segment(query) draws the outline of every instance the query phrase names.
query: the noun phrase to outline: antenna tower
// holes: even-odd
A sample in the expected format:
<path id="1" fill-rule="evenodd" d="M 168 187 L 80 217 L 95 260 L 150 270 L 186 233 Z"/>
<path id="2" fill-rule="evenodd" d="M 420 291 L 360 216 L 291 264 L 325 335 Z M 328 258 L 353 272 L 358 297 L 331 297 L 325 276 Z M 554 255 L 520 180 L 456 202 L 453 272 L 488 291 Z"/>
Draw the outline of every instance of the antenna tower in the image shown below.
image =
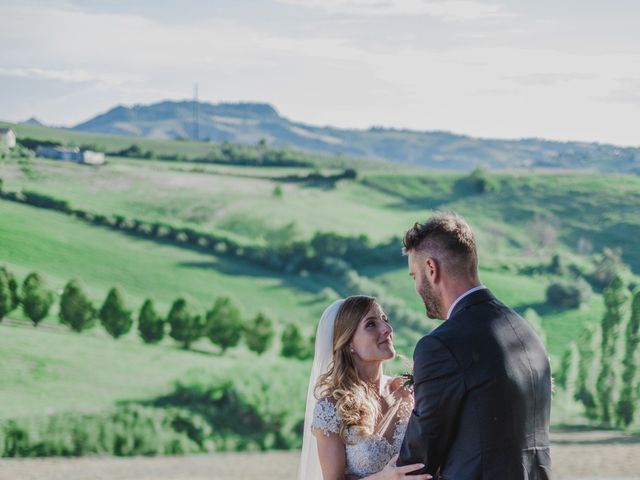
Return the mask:
<path id="1" fill-rule="evenodd" d="M 194 140 L 199 141 L 199 114 L 198 91 L 198 86 L 197 82 L 194 86 L 194 90 L 193 113 L 193 136 Z"/>

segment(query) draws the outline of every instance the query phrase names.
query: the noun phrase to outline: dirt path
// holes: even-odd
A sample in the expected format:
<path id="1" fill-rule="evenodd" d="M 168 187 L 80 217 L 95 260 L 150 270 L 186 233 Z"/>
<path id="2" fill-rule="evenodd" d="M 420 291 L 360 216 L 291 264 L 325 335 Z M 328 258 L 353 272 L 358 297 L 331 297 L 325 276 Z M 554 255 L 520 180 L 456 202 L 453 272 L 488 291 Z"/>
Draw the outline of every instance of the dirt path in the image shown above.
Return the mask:
<path id="1" fill-rule="evenodd" d="M 177 457 L 141 457 L 129 458 L 95 457 L 71 459 L 58 458 L 42 459 L 0 459 L 0 480 L 245 480 L 271 480 L 294 479 L 296 475 L 298 452 L 273 452 L 265 454 L 223 454 Z M 554 433 L 552 454 L 555 480 L 640 480 L 640 436 L 627 436 L 616 432 L 598 431 L 582 432 L 564 432 Z"/>

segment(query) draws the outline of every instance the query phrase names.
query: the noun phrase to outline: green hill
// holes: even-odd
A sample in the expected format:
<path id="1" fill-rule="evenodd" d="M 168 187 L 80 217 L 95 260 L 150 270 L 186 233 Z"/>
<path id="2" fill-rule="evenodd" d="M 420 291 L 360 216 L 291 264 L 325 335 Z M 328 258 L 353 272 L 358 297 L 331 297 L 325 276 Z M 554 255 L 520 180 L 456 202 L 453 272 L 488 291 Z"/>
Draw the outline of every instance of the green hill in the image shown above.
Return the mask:
<path id="1" fill-rule="evenodd" d="M 258 103 L 198 103 L 197 139 L 253 145 L 263 139 L 272 146 L 287 147 L 328 155 L 340 154 L 354 157 L 382 159 L 402 164 L 417 165 L 430 168 L 463 171 L 478 165 L 493 169 L 576 169 L 609 172 L 640 172 L 640 149 L 581 142 L 561 142 L 532 138 L 516 140 L 483 139 L 441 131 L 424 132 L 400 129 L 373 127 L 366 130 L 342 129 L 329 126 L 320 127 L 293 121 L 282 116 L 271 105 Z M 184 138 L 196 139 L 196 129 L 194 121 L 194 101 L 164 101 L 150 105 L 118 106 L 74 127 L 76 131 L 149 138 L 169 139 Z"/>
<path id="2" fill-rule="evenodd" d="M 70 278 L 80 278 L 93 302 L 99 306 L 112 286 L 120 286 L 130 308 L 137 310 L 146 297 L 152 298 L 163 316 L 177 296 L 188 295 L 203 312 L 220 295 L 231 295 L 244 308 L 244 321 L 264 310 L 274 319 L 277 337 L 288 323 L 298 324 L 306 338 L 312 333 L 321 311 L 336 296 L 379 290 L 396 315 L 396 339 L 402 353 L 410 355 L 412 342 L 426 331 L 428 323 L 412 322 L 424 312 L 407 272 L 398 238 L 413 222 L 423 220 L 435 209 L 453 210 L 465 216 L 478 232 L 482 281 L 522 315 L 530 308 L 539 314 L 555 370 L 569 342 L 578 339 L 584 327 L 600 322 L 604 309 L 600 286 L 579 309 L 549 306 L 545 293 L 549 284 L 578 275 L 590 281 L 604 248 L 620 248 L 625 280 L 637 284 L 640 267 L 640 218 L 635 214 L 640 200 L 640 178 L 634 175 L 443 173 L 415 168 L 318 156 L 308 166 L 272 167 L 189 162 L 207 154 L 210 145 L 196 142 L 142 139 L 143 149 L 160 153 L 156 159 L 108 156 L 106 165 L 95 167 L 33 157 L 22 148 L 0 158 L 0 179 L 5 198 L 0 200 L 0 261 L 22 280 L 31 270 L 41 273 L 57 293 Z M 227 433 L 220 437 L 203 427 L 218 449 L 294 447 L 300 412 L 294 396 L 284 414 L 276 399 L 284 395 L 278 388 L 302 393 L 309 362 L 279 358 L 279 340 L 260 358 L 242 345 L 223 354 L 206 339 L 198 341 L 191 351 L 181 351 L 170 337 L 157 346 L 144 345 L 134 331 L 116 342 L 99 326 L 79 336 L 58 324 L 56 307 L 39 329 L 29 328 L 18 310 L 0 325 L 0 349 L 9 359 L 0 366 L 2 381 L 0 419 L 21 418 L 35 439 L 65 412 L 87 412 L 87 422 L 102 422 L 107 411 L 134 403 L 142 417 L 174 425 L 177 415 L 188 415 L 188 425 L 210 425 Z M 339 258 L 345 265 L 322 268 L 312 262 L 304 268 L 279 266 L 244 255 L 242 249 L 277 254 L 296 244 L 314 253 L 325 245 L 312 245 L 317 232 L 333 233 L 340 242 L 357 242 L 361 249 Z M 238 250 L 215 250 L 192 243 L 95 222 L 77 212 L 149 225 L 160 223 L 183 232 L 191 229 L 234 241 Z M 131 138 L 88 134 L 29 125 L 20 127 L 19 136 L 77 144 L 100 143 L 110 151 L 130 147 Z M 225 430 L 224 415 L 211 417 L 205 413 L 238 407 L 258 422 L 260 437 L 252 437 L 248 430 Z M 62 212 L 10 200 L 26 192 L 33 192 L 67 203 Z M 564 404 L 555 408 L 555 423 L 575 421 L 580 410 Z M 161 447 L 160 452 L 210 449 L 192 434 L 185 450 Z M 284 387 L 272 376 L 275 370 L 288 379 Z M 185 161 L 162 159 L 164 155 L 184 155 Z M 339 177 L 345 168 L 355 168 L 354 176 Z M 276 428 L 288 433 L 285 439 L 274 434 Z M 552 267 L 552 256 L 557 255 L 561 266 Z M 400 371 L 407 368 L 396 362 L 391 369 Z M 271 398 L 260 411 L 260 398 Z M 183 440 L 185 431 L 171 430 Z"/>

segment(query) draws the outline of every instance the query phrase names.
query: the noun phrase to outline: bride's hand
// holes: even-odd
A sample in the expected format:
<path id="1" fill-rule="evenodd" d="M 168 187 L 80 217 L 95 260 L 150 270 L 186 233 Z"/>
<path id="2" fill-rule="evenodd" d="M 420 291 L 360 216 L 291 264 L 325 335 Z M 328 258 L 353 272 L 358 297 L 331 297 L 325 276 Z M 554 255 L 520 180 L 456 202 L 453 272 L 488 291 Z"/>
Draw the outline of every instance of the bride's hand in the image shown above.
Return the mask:
<path id="1" fill-rule="evenodd" d="M 409 475 L 409 473 L 420 469 L 424 467 L 424 464 L 419 463 L 399 467 L 395 464 L 399 455 L 394 455 L 390 460 L 383 470 L 379 474 L 375 479 L 384 480 L 396 480 L 400 479 L 423 480 L 428 480 L 432 478 L 431 474 Z"/>

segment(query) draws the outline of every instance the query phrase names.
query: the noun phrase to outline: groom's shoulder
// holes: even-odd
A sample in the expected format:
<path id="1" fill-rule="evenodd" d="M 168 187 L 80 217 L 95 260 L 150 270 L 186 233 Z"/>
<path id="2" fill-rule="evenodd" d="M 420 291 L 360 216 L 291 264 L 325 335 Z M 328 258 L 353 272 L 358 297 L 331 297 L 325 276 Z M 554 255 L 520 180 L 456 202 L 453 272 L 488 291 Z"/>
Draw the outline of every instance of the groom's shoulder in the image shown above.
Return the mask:
<path id="1" fill-rule="evenodd" d="M 428 350 L 429 351 L 444 349 L 448 349 L 446 338 L 446 334 L 443 338 L 442 334 L 444 330 L 441 330 L 444 325 L 443 324 L 438 327 L 422 337 L 418 341 L 415 348 L 415 352 Z"/>

